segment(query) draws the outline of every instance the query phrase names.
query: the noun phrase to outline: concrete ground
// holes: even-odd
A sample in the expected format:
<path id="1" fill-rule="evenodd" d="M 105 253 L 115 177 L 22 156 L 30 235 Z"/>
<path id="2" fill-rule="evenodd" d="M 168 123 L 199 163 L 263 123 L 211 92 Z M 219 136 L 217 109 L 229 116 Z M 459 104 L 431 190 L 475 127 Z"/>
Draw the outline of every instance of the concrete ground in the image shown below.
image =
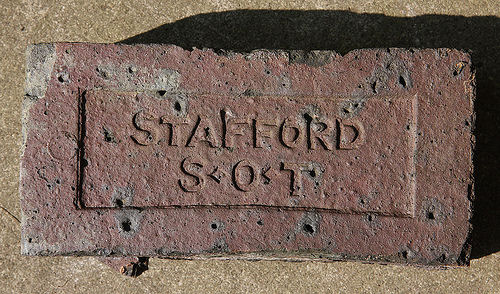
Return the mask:
<path id="1" fill-rule="evenodd" d="M 82 1 L 0 0 L 0 41 L 1 47 L 0 102 L 0 293 L 52 293 L 209 292 L 292 292 L 297 293 L 365 292 L 500 293 L 500 245 L 498 160 L 496 154 L 500 148 L 498 136 L 500 120 L 497 116 L 500 107 L 498 62 L 499 58 L 500 4 L 496 0 L 442 1 L 358 1 L 354 0 L 312 1 L 222 1 L 165 1 L 153 0 L 123 1 Z M 173 43 L 188 48 L 195 46 L 247 50 L 258 48 L 281 49 L 331 49 L 343 54 L 354 48 L 381 47 L 451 47 L 472 49 L 477 68 L 478 87 L 477 112 L 477 152 L 474 158 L 476 167 L 476 202 L 473 258 L 470 267 L 439 270 L 393 265 L 364 264 L 359 262 L 303 262 L 299 263 L 268 261 L 179 261 L 151 259 L 149 270 L 136 279 L 122 276 L 92 257 L 26 257 L 20 255 L 20 213 L 18 189 L 19 153 L 21 138 L 20 108 L 23 96 L 25 51 L 27 44 L 59 41 L 112 43 L 122 41 L 128 43 L 142 42 Z"/>

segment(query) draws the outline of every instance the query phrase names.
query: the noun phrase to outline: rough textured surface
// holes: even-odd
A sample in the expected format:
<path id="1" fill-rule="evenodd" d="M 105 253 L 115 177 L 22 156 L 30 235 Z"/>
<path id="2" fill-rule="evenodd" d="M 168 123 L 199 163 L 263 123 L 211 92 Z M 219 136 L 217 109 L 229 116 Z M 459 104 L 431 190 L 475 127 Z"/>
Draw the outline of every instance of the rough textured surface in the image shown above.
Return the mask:
<path id="1" fill-rule="evenodd" d="M 474 292 L 494 293 L 499 287 L 500 250 L 499 200 L 496 196 L 500 183 L 497 179 L 499 141 L 497 137 L 499 130 L 498 53 L 499 9 L 497 1 L 421 1 L 411 2 L 398 0 L 365 2 L 353 1 L 276 1 L 272 3 L 261 1 L 218 1 L 212 2 L 168 1 L 129 2 L 119 1 L 16 1 L 3 1 L 0 21 L 3 25 L 0 37 L 2 55 L 0 78 L 1 100 L 0 133 L 3 139 L 0 145 L 1 172 L 0 183 L 0 277 L 3 286 L 0 292 L 11 293 L 47 292 L 88 293 L 90 288 L 95 292 L 261 292 L 341 292 L 421 292 L 425 293 Z M 136 280 L 122 277 L 91 257 L 28 257 L 20 255 L 20 216 L 18 188 L 19 168 L 19 149 L 21 140 L 21 97 L 24 93 L 26 45 L 34 43 L 65 41 L 94 42 L 115 42 L 134 37 L 138 41 L 178 44 L 189 50 L 192 46 L 248 50 L 256 48 L 309 49 L 337 50 L 340 54 L 356 48 L 385 47 L 443 47 L 473 49 L 478 83 L 476 106 L 477 112 L 476 193 L 474 243 L 470 267 L 443 271 L 433 271 L 403 266 L 363 264 L 356 262 L 322 263 L 251 262 L 247 261 L 179 261 L 151 259 L 152 268 Z"/>
<path id="2" fill-rule="evenodd" d="M 244 55 L 230 52 L 218 54 L 208 49 L 187 51 L 175 46 L 80 44 L 61 43 L 52 45 L 34 45 L 29 51 L 27 88 L 46 88 L 45 96 L 26 95 L 25 141 L 23 147 L 20 187 L 22 203 L 22 253 L 32 255 L 83 254 L 182 257 L 238 254 L 287 259 L 316 258 L 324 260 L 357 259 L 437 265 L 468 265 L 470 252 L 470 223 L 473 195 L 473 109 L 475 78 L 468 53 L 449 49 L 427 50 L 381 49 L 355 50 L 343 56 L 330 52 L 316 52 L 305 59 L 306 52 L 256 51 Z M 47 68 L 53 68 L 49 79 L 38 76 L 46 76 Z"/>

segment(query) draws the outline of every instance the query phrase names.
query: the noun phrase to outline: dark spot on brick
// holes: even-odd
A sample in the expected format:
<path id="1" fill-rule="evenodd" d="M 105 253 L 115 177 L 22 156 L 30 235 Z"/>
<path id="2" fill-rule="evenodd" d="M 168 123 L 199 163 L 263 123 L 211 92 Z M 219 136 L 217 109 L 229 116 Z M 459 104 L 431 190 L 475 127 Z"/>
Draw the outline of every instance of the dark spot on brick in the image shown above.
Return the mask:
<path id="1" fill-rule="evenodd" d="M 315 231 L 314 227 L 310 224 L 307 224 L 307 223 L 303 225 L 303 231 L 309 234 L 313 234 Z"/>
<path id="2" fill-rule="evenodd" d="M 105 127 L 103 127 L 103 131 L 104 139 L 106 142 L 113 143 L 118 143 L 112 131 L 109 129 Z"/>
<path id="3" fill-rule="evenodd" d="M 174 109 L 179 112 L 182 110 L 181 104 L 177 101 L 174 103 Z"/>
<path id="4" fill-rule="evenodd" d="M 262 220 L 258 220 L 257 223 L 258 225 L 262 226 L 263 225 L 263 221 Z"/>
<path id="5" fill-rule="evenodd" d="M 109 77 L 108 73 L 104 70 L 98 67 L 97 66 L 96 70 L 100 77 L 102 77 L 104 79 L 108 79 Z"/>
<path id="6" fill-rule="evenodd" d="M 131 221 L 128 219 L 126 219 L 121 222 L 121 227 L 124 232 L 130 232 L 131 230 Z"/>
<path id="7" fill-rule="evenodd" d="M 399 76 L 399 84 L 404 88 L 406 88 L 407 84 L 405 78 L 403 76 Z"/>
<path id="8" fill-rule="evenodd" d="M 213 245 L 210 251 L 208 252 L 228 252 L 229 250 L 229 248 L 225 240 L 223 239 L 218 239 Z"/>
<path id="9" fill-rule="evenodd" d="M 116 206 L 121 208 L 122 206 L 123 208 L 123 201 L 120 199 L 116 199 L 115 202 Z"/>

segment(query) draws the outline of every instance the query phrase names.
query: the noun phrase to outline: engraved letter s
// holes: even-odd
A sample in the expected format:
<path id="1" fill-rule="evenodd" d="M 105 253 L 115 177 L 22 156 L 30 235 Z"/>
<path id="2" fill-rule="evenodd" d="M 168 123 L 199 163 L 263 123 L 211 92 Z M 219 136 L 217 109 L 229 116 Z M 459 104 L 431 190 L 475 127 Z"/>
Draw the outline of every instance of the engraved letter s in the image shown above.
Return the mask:
<path id="1" fill-rule="evenodd" d="M 155 117 L 149 113 L 144 111 L 140 111 L 134 115 L 133 119 L 133 123 L 136 129 L 142 131 L 140 135 L 132 135 L 131 138 L 138 144 L 146 146 L 157 141 L 158 137 L 158 131 L 154 125 L 150 123 L 147 123 L 147 121 L 155 121 Z"/>
<path id="2" fill-rule="evenodd" d="M 193 178 L 194 178 L 194 184 L 190 184 L 188 180 L 184 179 L 179 179 L 179 184 L 182 189 L 186 192 L 199 192 L 203 187 L 205 183 L 205 180 L 202 174 L 196 171 L 204 167 L 202 163 L 194 162 L 188 157 L 183 159 L 181 163 L 181 171 L 185 174 Z M 188 171 L 188 166 L 194 166 L 195 168 L 191 167 Z"/>

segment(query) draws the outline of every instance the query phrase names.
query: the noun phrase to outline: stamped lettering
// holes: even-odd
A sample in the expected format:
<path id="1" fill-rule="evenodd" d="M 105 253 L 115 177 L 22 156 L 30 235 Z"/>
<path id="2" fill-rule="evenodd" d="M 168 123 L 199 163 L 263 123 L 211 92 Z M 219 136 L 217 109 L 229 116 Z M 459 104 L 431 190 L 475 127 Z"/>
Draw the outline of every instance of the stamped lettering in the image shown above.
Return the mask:
<path id="1" fill-rule="evenodd" d="M 415 126 L 414 97 L 366 98 L 355 112 L 342 111 L 350 97 L 302 97 L 256 96 L 249 102 L 240 97 L 209 95 L 183 95 L 184 111 L 179 113 L 177 98 L 161 98 L 146 92 L 92 91 L 87 98 L 93 105 L 98 104 L 101 115 L 109 113 L 104 120 L 93 120 L 98 111 L 87 106 L 87 140 L 95 144 L 85 144 L 86 150 L 91 149 L 93 156 L 84 170 L 84 175 L 95 173 L 106 175 L 106 168 L 128 174 L 135 194 L 131 206 L 142 207 L 194 206 L 201 205 L 249 206 L 256 205 L 296 208 L 314 208 L 350 212 L 371 212 L 399 216 L 412 216 L 413 210 L 415 173 L 413 158 L 415 142 Z M 90 180 L 83 176 L 83 201 L 86 207 L 107 207 L 107 192 L 94 187 L 117 185 L 112 178 L 103 177 Z M 113 129 L 117 144 L 98 141 L 102 137 L 93 129 Z M 390 114 L 390 119 L 379 122 L 374 114 L 381 109 Z M 128 162 L 113 162 L 113 154 L 127 153 Z M 380 193 L 400 196 L 396 198 L 378 197 Z M 382 172 L 393 173 L 394 177 L 379 177 Z M 113 115 L 114 109 L 118 107 L 123 115 Z M 382 137 L 378 135 L 381 131 L 391 136 Z M 267 108 L 274 108 L 272 115 Z"/>

